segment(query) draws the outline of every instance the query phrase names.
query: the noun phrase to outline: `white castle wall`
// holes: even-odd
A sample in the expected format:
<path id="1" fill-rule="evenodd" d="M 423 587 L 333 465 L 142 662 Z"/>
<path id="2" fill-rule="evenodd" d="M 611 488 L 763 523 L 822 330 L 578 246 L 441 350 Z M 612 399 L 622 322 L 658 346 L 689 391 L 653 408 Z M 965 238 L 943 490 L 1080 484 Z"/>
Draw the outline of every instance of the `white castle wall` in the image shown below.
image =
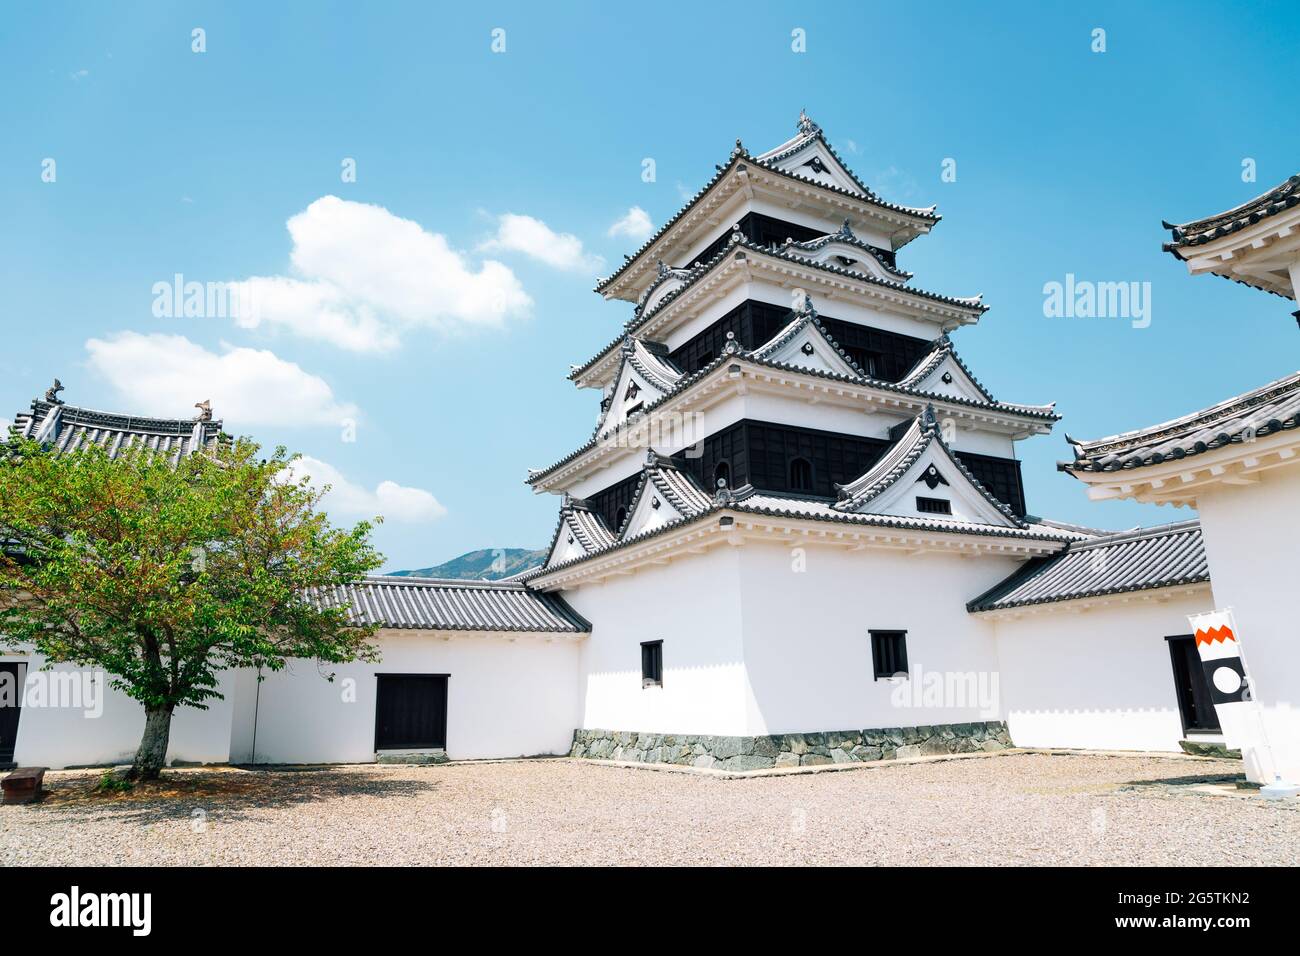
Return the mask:
<path id="1" fill-rule="evenodd" d="M 980 681 L 987 691 L 997 693 L 997 656 L 991 633 L 965 610 L 965 602 L 1013 572 L 1018 565 L 1013 559 L 988 556 L 968 558 L 936 553 L 911 555 L 899 550 L 848 551 L 840 548 L 806 546 L 799 555 L 792 546 L 752 542 L 740 549 L 744 646 L 749 688 L 747 724 L 752 735 L 960 723 L 1001 719 L 998 698 L 979 700 Z M 901 684 L 874 679 L 870 629 L 905 629 L 910 680 Z M 971 675 L 977 692 L 924 696 L 926 673 Z"/>
<path id="2" fill-rule="evenodd" d="M 1215 607 L 1233 609 L 1250 672 L 1256 681 L 1258 698 L 1264 705 L 1272 746 L 1285 778 L 1300 782 L 1300 625 L 1300 602 L 1297 598 L 1295 575 L 1300 534 L 1300 466 L 1262 472 L 1258 484 L 1233 486 L 1220 483 L 1198 494 L 1197 503 L 1212 580 Z"/>
<path id="3" fill-rule="evenodd" d="M 102 676 L 89 694 L 82 692 L 78 698 L 63 697 L 57 704 L 49 705 L 50 695 L 40 704 L 33 683 L 48 680 L 50 674 L 92 676 L 94 672 L 69 665 L 57 665 L 49 672 L 38 672 L 45 659 L 39 656 L 0 655 L 0 661 L 26 661 L 28 690 L 20 715 L 14 758 L 19 766 L 63 767 L 130 763 L 138 747 L 144 727 L 144 710 L 140 704 L 123 693 L 109 687 Z M 228 699 L 208 700 L 208 709 L 178 708 L 173 718 L 167 759 L 199 763 L 227 761 L 229 755 L 231 706 L 228 693 L 233 685 L 229 675 L 222 675 L 218 688 Z M 89 706 L 98 694 L 102 694 L 102 706 Z M 79 676 L 77 683 L 85 688 Z"/>
<path id="4" fill-rule="evenodd" d="M 1013 740 L 1018 746 L 1165 751 L 1178 751 L 1183 734 L 1166 636 L 1191 634 L 1186 615 L 1210 609 L 1211 599 L 1208 587 L 1193 595 L 1159 600 L 1142 600 L 1083 610 L 1079 601 L 1043 605 L 1037 612 L 1019 618 L 991 620 L 1002 678 L 1005 717 Z"/>
<path id="5" fill-rule="evenodd" d="M 738 735 L 747 734 L 745 669 L 742 657 L 739 558 L 732 548 L 721 548 L 659 566 L 651 566 L 628 575 L 562 592 L 569 604 L 594 625 L 581 653 L 580 718 L 575 727 L 672 733 Z M 663 639 L 663 686 L 642 689 L 640 643 Z"/>
<path id="6" fill-rule="evenodd" d="M 959 672 L 989 681 L 998 664 L 991 631 L 964 611 L 964 602 L 1013 571 L 1017 563 L 1001 557 L 967 559 L 939 554 L 910 556 L 894 551 L 855 552 L 812 546 L 805 552 L 806 572 L 793 571 L 794 554 L 787 546 L 750 542 L 738 547 L 724 547 L 563 593 L 566 599 L 594 625 L 583 654 L 584 708 L 580 727 L 613 730 L 724 735 L 750 735 L 965 722 L 1001 719 L 996 699 L 987 712 L 980 700 L 925 706 L 907 692 L 904 707 L 895 699 L 896 684 L 873 679 L 869 628 L 907 628 L 909 661 L 914 669 Z M 664 687 L 642 690 L 640 676 L 640 642 L 663 639 Z"/>
<path id="7" fill-rule="evenodd" d="M 248 683 L 242 689 L 232 761 L 268 763 L 365 762 L 375 759 L 376 673 L 448 673 L 447 755 L 452 759 L 491 758 L 567 753 L 578 718 L 578 664 L 581 641 L 571 636 L 553 638 L 472 633 L 444 638 L 425 632 L 386 630 L 376 636 L 383 660 L 376 664 L 321 665 L 336 674 L 333 683 L 320 676 L 314 661 L 292 661 L 288 670 L 266 675 L 258 694 Z M 256 707 L 256 749 L 254 754 L 249 707 Z"/>

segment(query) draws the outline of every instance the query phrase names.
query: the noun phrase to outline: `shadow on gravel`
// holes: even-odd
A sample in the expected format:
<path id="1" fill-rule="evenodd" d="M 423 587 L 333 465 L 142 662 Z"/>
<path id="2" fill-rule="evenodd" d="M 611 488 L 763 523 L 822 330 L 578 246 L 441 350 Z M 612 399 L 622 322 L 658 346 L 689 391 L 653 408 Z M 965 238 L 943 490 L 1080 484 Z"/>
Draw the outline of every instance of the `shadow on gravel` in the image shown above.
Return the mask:
<path id="1" fill-rule="evenodd" d="M 44 799 L 25 808 L 29 812 L 55 814 L 72 820 L 109 817 L 117 820 L 144 824 L 196 817 L 195 811 L 235 820 L 254 811 L 320 804 L 355 796 L 380 797 L 408 797 L 434 794 L 441 785 L 433 780 L 398 778 L 361 769 L 334 767 L 260 767 L 255 770 L 232 768 L 164 771 L 161 780 L 135 785 L 130 791 L 110 792 L 98 790 L 99 776 L 89 776 L 49 783 Z"/>

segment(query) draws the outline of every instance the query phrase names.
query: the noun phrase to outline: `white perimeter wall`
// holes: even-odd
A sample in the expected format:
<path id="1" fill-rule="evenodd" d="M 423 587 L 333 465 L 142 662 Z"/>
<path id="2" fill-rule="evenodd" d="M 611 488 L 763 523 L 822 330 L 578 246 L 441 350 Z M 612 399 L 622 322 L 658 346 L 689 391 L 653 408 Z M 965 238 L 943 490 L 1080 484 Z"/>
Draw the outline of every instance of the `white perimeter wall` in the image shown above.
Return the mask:
<path id="1" fill-rule="evenodd" d="M 239 734 L 232 747 L 232 761 L 267 763 L 361 762 L 374 760 L 376 673 L 448 674 L 447 755 L 452 759 L 494 758 L 568 753 L 578 721 L 578 661 L 582 640 L 571 636 L 507 636 L 469 632 L 444 639 L 429 632 L 389 630 L 376 635 L 382 662 L 320 666 L 336 675 L 333 683 L 320 676 L 316 662 L 296 660 L 284 671 L 266 675 L 259 693 L 251 676 L 244 679 L 234 726 Z M 256 749 L 253 753 L 250 707 L 256 709 Z"/>
<path id="2" fill-rule="evenodd" d="M 995 557 L 965 559 L 943 554 L 909 556 L 900 551 L 849 551 L 813 546 L 804 549 L 805 571 L 795 571 L 792 547 L 751 541 L 739 547 L 725 546 L 564 593 L 565 599 L 594 626 L 582 653 L 583 727 L 613 730 L 732 735 L 856 729 L 1000 719 L 1000 711 L 985 712 L 977 699 L 930 706 L 897 706 L 891 697 L 897 684 L 874 680 L 869 629 L 906 629 L 910 666 L 982 675 L 986 682 L 997 668 L 992 630 L 966 613 L 965 603 L 1017 568 L 1014 559 Z M 640 642 L 663 639 L 664 687 L 641 689 Z"/>
<path id="3" fill-rule="evenodd" d="M 739 557 L 736 549 L 724 546 L 703 554 L 680 557 L 670 565 L 645 567 L 632 574 L 562 592 L 569 604 L 594 625 L 582 651 L 580 687 L 581 719 L 577 726 L 593 729 L 674 733 L 741 735 L 749 733 L 745 710 L 746 688 L 740 631 Z M 663 687 L 642 688 L 640 643 L 663 639 Z"/>
<path id="4" fill-rule="evenodd" d="M 1191 634 L 1186 615 L 1210 609 L 1211 600 L 1208 587 L 1197 593 L 1164 601 L 1142 600 L 1083 610 L 1079 601 L 1046 605 L 1020 618 L 989 620 L 996 637 L 1006 717 L 1013 742 L 1019 746 L 1133 750 L 1178 751 L 1183 734 L 1166 636 Z"/>
<path id="5" fill-rule="evenodd" d="M 1284 777 L 1300 781 L 1300 594 L 1297 590 L 1296 572 L 1300 549 L 1300 466 L 1264 472 L 1258 484 L 1243 486 L 1218 485 L 1198 496 L 1197 504 L 1210 568 L 1215 608 L 1233 608 L 1249 670 L 1256 683 L 1258 699 L 1263 703 L 1272 743 Z"/>
<path id="6" fill-rule="evenodd" d="M 144 729 L 144 707 L 121 692 L 107 687 L 107 680 L 102 674 L 95 693 L 103 693 L 102 709 L 68 705 L 66 697 L 60 706 L 39 706 L 25 700 L 20 714 L 14 760 L 19 766 L 42 766 L 56 769 L 71 766 L 129 763 L 134 757 Z M 225 762 L 229 757 L 231 710 L 230 692 L 234 683 L 229 675 L 222 675 L 217 689 L 227 697 L 208 701 L 208 710 L 179 707 L 173 717 L 167 759 L 191 762 Z M 40 656 L 0 655 L 0 661 L 27 662 L 27 683 L 47 678 L 37 672 L 45 660 Z M 51 670 L 57 674 L 94 673 L 68 665 L 57 665 Z"/>
<path id="7" fill-rule="evenodd" d="M 1013 572 L 1019 565 L 1014 559 L 989 556 L 966 558 L 940 553 L 912 554 L 899 550 L 850 551 L 813 545 L 803 548 L 802 559 L 791 546 L 751 542 L 740 549 L 743 577 L 744 652 L 748 670 L 747 733 L 767 734 L 925 725 L 1001 719 L 996 698 L 987 712 L 976 693 L 923 697 L 925 672 L 966 674 L 994 689 L 998 661 L 991 631 L 965 611 L 966 602 Z M 912 681 L 903 686 L 874 678 L 870 630 L 907 630 L 906 647 Z"/>

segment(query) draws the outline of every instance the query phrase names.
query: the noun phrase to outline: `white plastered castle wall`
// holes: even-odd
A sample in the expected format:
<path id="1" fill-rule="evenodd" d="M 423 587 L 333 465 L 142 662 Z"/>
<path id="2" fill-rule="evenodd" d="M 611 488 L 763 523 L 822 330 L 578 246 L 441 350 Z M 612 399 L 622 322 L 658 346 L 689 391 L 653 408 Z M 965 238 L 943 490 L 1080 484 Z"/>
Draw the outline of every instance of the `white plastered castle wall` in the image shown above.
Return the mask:
<path id="1" fill-rule="evenodd" d="M 1238 485 L 1217 484 L 1198 493 L 1197 503 L 1212 581 L 1215 608 L 1233 608 L 1248 667 L 1256 683 L 1258 698 L 1263 706 L 1270 739 L 1283 776 L 1294 782 L 1300 779 L 1300 605 L 1295 580 L 1300 538 L 1300 465 L 1260 472 L 1256 484 Z"/>
<path id="2" fill-rule="evenodd" d="M 497 758 L 568 753 L 578 718 L 578 664 L 582 639 L 572 635 L 526 635 L 386 630 L 375 636 L 382 658 L 381 662 L 322 666 L 307 660 L 293 660 L 285 671 L 266 674 L 261 686 L 243 685 L 231 760 L 262 763 L 336 763 L 367 762 L 375 759 L 375 711 L 378 674 L 448 674 L 447 753 L 451 759 Z M 254 748 L 250 707 L 255 713 L 256 744 Z M 332 682 L 321 675 L 324 670 L 336 675 Z"/>
<path id="3" fill-rule="evenodd" d="M 1186 615 L 1210 609 L 1210 589 L 1205 585 L 1190 594 L 1119 595 L 1111 604 L 1090 607 L 1086 601 L 1060 602 L 1023 610 L 1016 617 L 976 613 L 995 635 L 1006 719 L 1011 736 L 1017 746 L 1159 751 L 1179 751 L 1184 734 L 1176 696 L 1170 652 L 1165 637 L 1192 633 Z"/>
<path id="4" fill-rule="evenodd" d="M 746 724 L 751 734 L 790 733 L 958 723 L 999 719 L 997 656 L 991 632 L 965 611 L 965 602 L 1015 571 L 1015 559 L 985 555 L 966 558 L 942 553 L 911 554 L 899 549 L 850 550 L 795 542 L 789 545 L 752 541 L 738 549 L 743 583 L 744 652 L 749 688 Z M 871 630 L 905 630 L 910 677 L 902 683 L 874 679 Z M 961 686 L 975 691 L 926 697 L 926 674 L 962 675 Z"/>
<path id="5" fill-rule="evenodd" d="M 580 680 L 581 720 L 573 726 L 594 729 L 701 734 L 741 735 L 748 732 L 745 701 L 747 693 L 741 635 L 742 616 L 738 554 L 730 547 L 718 547 L 704 554 L 684 556 L 666 565 L 653 565 L 597 583 L 590 583 L 562 592 L 565 600 L 594 626 L 581 651 Z M 642 688 L 640 643 L 663 639 L 663 687 Z"/>
<path id="6" fill-rule="evenodd" d="M 26 663 L 24 698 L 18 721 L 14 760 L 19 766 L 61 767 L 131 763 L 144 730 L 144 709 L 138 702 L 110 686 L 104 673 L 63 664 L 42 671 L 45 660 L 41 655 L 26 656 L 9 654 L 0 656 L 0 661 Z M 233 679 L 231 674 L 222 674 L 217 688 L 226 698 L 208 700 L 206 710 L 180 706 L 174 713 L 167 755 L 168 762 L 223 763 L 229 758 Z M 78 689 L 75 697 L 68 694 L 74 683 Z"/>

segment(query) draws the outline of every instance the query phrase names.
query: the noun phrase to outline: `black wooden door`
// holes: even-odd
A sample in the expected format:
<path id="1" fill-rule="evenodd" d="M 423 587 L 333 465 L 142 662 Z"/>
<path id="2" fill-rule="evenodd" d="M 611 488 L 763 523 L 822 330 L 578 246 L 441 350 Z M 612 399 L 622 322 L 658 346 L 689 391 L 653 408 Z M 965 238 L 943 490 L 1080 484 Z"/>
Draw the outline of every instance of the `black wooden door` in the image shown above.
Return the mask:
<path id="1" fill-rule="evenodd" d="M 24 665 L 16 662 L 0 663 L 0 767 L 11 765 L 13 761 L 23 690 Z"/>
<path id="2" fill-rule="evenodd" d="M 1195 645 L 1193 635 L 1181 635 L 1166 638 L 1170 651 L 1176 691 L 1184 732 L 1219 732 L 1221 728 L 1211 699 L 1209 687 Z"/>
<path id="3" fill-rule="evenodd" d="M 446 736 L 448 675 L 416 674 L 377 674 L 375 750 L 431 749 L 446 748 Z"/>

